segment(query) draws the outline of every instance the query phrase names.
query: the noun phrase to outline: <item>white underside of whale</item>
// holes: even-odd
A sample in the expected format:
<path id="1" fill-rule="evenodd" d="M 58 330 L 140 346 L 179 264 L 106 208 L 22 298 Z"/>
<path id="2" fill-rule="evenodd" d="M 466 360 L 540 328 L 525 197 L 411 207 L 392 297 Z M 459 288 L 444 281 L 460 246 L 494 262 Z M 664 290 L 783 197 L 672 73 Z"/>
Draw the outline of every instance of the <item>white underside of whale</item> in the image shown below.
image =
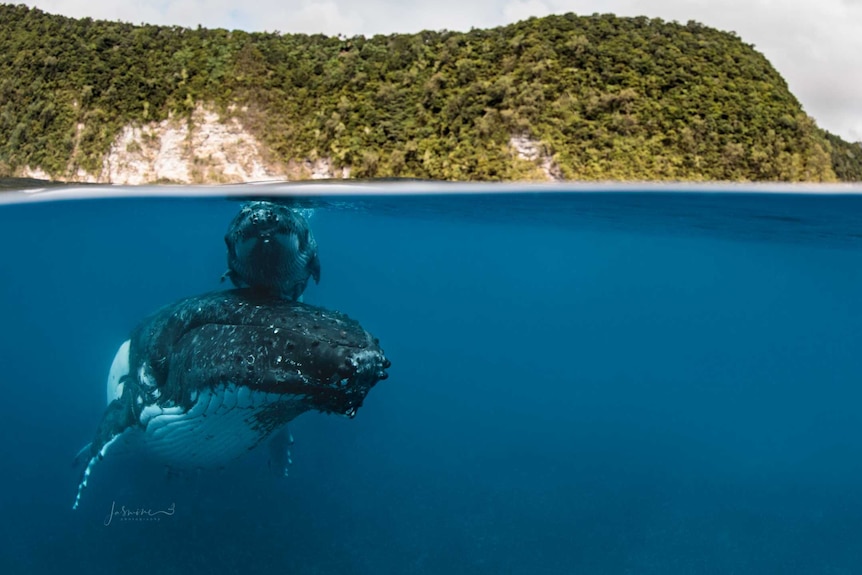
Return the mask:
<path id="1" fill-rule="evenodd" d="M 143 449 L 173 469 L 196 469 L 221 467 L 242 456 L 257 446 L 263 439 L 280 431 L 289 434 L 286 430 L 288 422 L 306 410 L 303 406 L 304 397 L 262 392 L 229 382 L 193 393 L 191 407 L 148 405 L 140 412 L 140 426 L 131 427 L 107 441 L 98 453 L 88 459 L 73 507 L 77 508 L 94 467 L 116 443 L 123 450 Z M 131 391 L 120 381 L 130 373 L 129 351 L 131 343 L 127 340 L 120 347 L 112 363 L 106 386 L 108 404 Z M 286 422 L 275 428 L 257 417 L 277 404 L 278 420 Z M 146 373 L 138 373 L 142 383 L 149 388 L 151 384 Z M 138 397 L 136 401 L 141 405 L 144 398 Z M 291 463 L 288 450 L 286 463 Z"/>
<path id="2" fill-rule="evenodd" d="M 126 340 L 120 347 L 115 356 L 111 365 L 107 381 L 107 404 L 110 404 L 113 400 L 117 399 L 122 395 L 123 385 L 121 378 L 128 374 L 130 370 L 129 365 L 130 340 Z"/>
<path id="3" fill-rule="evenodd" d="M 288 421 L 303 412 L 301 397 L 254 391 L 245 386 L 228 383 L 196 393 L 195 403 L 187 411 L 179 406 L 148 405 L 142 411 L 140 417 L 141 426 L 124 431 L 124 444 L 134 449 L 142 448 L 172 468 L 185 469 L 220 467 L 242 456 L 275 431 L 260 424 L 257 417 L 263 410 L 279 402 L 280 415 Z M 107 398 L 109 403 L 123 394 L 123 384 L 119 381 L 129 373 L 129 343 L 128 339 L 120 347 L 112 363 L 107 382 Z"/>
<path id="4" fill-rule="evenodd" d="M 278 394 L 252 391 L 247 387 L 226 384 L 200 393 L 195 404 L 186 412 L 179 408 L 162 408 L 151 406 L 145 408 L 141 415 L 141 423 L 145 426 L 136 430 L 142 445 L 151 453 L 170 466 L 178 468 L 208 468 L 222 466 L 240 457 L 255 447 L 275 430 L 261 425 L 256 417 L 263 409 L 276 403 L 281 403 L 282 414 L 291 419 L 304 411 L 300 399 L 294 396 L 285 397 Z"/>

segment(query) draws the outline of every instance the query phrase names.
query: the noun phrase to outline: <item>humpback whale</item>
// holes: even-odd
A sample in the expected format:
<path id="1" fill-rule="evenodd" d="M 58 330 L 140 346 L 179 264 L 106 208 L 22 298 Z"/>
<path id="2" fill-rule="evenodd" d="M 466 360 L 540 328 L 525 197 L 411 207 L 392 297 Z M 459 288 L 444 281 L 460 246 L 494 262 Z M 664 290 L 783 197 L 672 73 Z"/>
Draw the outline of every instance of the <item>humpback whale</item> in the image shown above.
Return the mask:
<path id="1" fill-rule="evenodd" d="M 248 287 L 287 299 L 297 300 L 306 288 L 309 278 L 313 278 L 317 284 L 320 279 L 320 264 L 317 245 L 307 221 L 301 214 L 286 206 L 268 201 L 253 201 L 244 205 L 232 221 L 225 236 L 227 249 L 228 271 L 225 275 L 237 287 Z"/>
<path id="2" fill-rule="evenodd" d="M 73 508 L 77 508 L 94 467 L 119 438 L 126 438 L 174 468 L 219 467 L 249 451 L 271 435 L 286 434 L 286 424 L 304 412 L 314 410 L 353 418 L 373 385 L 386 378 L 390 364 L 377 340 L 354 320 L 341 313 L 249 289 L 236 289 L 187 298 L 165 307 L 138 325 L 120 348 L 112 365 L 107 387 L 108 404 L 91 443 L 82 454 L 87 459 Z"/>

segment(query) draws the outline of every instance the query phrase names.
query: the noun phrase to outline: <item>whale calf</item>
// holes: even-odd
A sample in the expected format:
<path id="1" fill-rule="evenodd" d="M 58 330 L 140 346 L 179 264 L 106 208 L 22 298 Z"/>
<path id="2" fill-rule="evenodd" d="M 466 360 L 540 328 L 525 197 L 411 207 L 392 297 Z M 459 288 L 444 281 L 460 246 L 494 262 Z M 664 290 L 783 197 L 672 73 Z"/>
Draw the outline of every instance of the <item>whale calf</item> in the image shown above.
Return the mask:
<path id="1" fill-rule="evenodd" d="M 171 468 L 215 468 L 243 455 L 273 434 L 287 434 L 286 424 L 304 412 L 312 410 L 354 417 L 373 385 L 386 378 L 390 364 L 377 340 L 354 320 L 340 313 L 248 289 L 236 289 L 187 298 L 165 307 L 138 325 L 116 354 L 108 379 L 107 394 L 109 402 L 91 444 L 82 454 L 86 461 L 73 508 L 77 508 L 94 467 L 118 439 L 125 438 L 156 456 Z"/>
<path id="2" fill-rule="evenodd" d="M 262 292 L 288 299 L 298 300 L 312 277 L 316 283 L 320 281 L 320 263 L 317 245 L 307 221 L 301 214 L 286 206 L 273 202 L 260 200 L 246 203 L 231 222 L 224 239 L 227 249 L 228 271 L 225 275 L 237 287 L 250 287 Z"/>

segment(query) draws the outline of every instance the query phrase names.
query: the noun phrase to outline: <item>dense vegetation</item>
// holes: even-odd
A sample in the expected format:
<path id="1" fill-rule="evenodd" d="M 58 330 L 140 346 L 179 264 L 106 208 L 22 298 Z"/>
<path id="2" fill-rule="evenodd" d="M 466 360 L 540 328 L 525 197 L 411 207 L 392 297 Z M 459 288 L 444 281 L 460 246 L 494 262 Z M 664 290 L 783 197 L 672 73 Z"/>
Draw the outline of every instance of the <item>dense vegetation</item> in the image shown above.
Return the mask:
<path id="1" fill-rule="evenodd" d="M 830 133 L 825 132 L 825 135 L 830 145 L 832 158 L 832 165 L 838 180 L 848 182 L 862 182 L 862 142 L 853 143 L 849 143 Z"/>
<path id="2" fill-rule="evenodd" d="M 565 178 L 573 179 L 813 180 L 862 179 L 862 148 L 817 129 L 768 60 L 734 35 L 689 22 L 686 26 L 654 19 L 564 15 L 529 20 L 497 29 L 350 38 L 148 26 L 55 16 L 22 6 L 0 5 L 0 176 L 25 166 L 40 167 L 59 179 L 80 167 L 95 174 L 118 132 L 126 124 L 189 116 L 198 102 L 216 107 L 224 116 L 234 115 L 267 145 L 275 162 L 330 157 L 336 166 L 351 166 L 355 177 L 396 176 L 467 180 L 489 180 L 540 177 L 538 164 L 516 158 L 508 142 L 513 135 L 525 135 L 541 141 Z"/>

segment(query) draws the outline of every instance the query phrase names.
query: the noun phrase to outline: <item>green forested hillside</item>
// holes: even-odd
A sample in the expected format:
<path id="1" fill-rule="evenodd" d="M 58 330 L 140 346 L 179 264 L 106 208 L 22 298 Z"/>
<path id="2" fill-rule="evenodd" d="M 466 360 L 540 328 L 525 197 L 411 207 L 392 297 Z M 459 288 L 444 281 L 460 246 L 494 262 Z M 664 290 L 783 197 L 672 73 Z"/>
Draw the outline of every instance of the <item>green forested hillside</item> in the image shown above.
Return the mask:
<path id="1" fill-rule="evenodd" d="M 59 179 L 80 167 L 97 173 L 103 157 L 122 126 L 189 114 L 199 102 L 236 117 L 268 147 L 275 162 L 330 157 L 336 166 L 351 166 L 355 177 L 397 176 L 465 180 L 492 180 L 539 177 L 538 165 L 516 158 L 508 142 L 514 134 L 540 140 L 566 179 L 808 180 L 862 179 L 862 149 L 816 128 L 767 59 L 734 35 L 693 23 L 682 25 L 654 19 L 564 15 L 529 20 L 496 29 L 347 38 L 134 25 L 55 16 L 22 6 L 0 5 L 0 176 L 25 166 L 40 167 Z"/>
<path id="2" fill-rule="evenodd" d="M 838 181 L 855 182 L 862 182 L 862 142 L 850 143 L 831 133 L 825 132 L 825 135 L 829 143 L 832 157 L 832 165 L 837 177 Z"/>

